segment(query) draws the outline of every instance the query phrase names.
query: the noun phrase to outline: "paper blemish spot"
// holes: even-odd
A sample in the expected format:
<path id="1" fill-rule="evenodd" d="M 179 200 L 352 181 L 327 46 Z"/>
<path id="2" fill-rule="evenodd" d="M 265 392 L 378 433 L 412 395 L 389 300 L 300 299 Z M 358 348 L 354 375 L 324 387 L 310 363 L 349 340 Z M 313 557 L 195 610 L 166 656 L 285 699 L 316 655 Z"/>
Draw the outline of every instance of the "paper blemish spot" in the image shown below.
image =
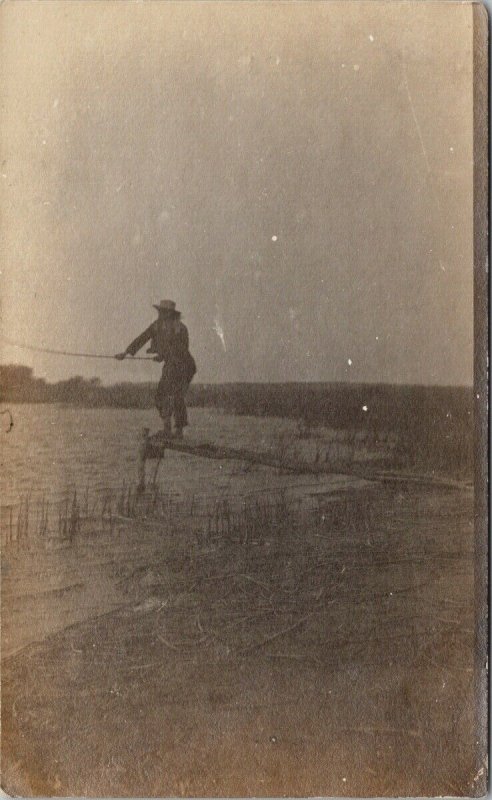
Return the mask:
<path id="1" fill-rule="evenodd" d="M 217 315 L 214 320 L 214 324 L 213 329 L 217 335 L 221 342 L 223 348 L 225 353 L 226 347 L 224 331 L 219 319 Z"/>

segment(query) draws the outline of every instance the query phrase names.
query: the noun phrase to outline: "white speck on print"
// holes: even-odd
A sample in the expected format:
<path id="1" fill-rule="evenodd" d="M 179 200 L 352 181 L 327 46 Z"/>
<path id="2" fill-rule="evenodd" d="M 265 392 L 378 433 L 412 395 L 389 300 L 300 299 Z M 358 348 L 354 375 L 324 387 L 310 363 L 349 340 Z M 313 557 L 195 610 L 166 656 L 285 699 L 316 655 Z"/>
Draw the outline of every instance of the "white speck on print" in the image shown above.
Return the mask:
<path id="1" fill-rule="evenodd" d="M 221 324 L 217 315 L 214 320 L 214 326 L 213 328 L 220 340 L 224 351 L 226 351 L 226 346 L 224 332 Z"/>

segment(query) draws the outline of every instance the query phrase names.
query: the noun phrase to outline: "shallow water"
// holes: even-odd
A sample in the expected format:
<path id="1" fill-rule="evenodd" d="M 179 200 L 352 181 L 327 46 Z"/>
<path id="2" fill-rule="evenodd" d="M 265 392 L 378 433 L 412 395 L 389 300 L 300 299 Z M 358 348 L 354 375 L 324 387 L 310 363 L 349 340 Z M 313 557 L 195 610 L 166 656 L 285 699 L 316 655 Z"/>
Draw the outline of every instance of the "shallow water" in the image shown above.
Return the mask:
<path id="1" fill-rule="evenodd" d="M 1 432 L 0 487 L 2 505 L 16 504 L 29 491 L 33 498 L 44 493 L 54 499 L 71 489 L 116 489 L 137 481 L 138 450 L 143 428 L 159 429 L 159 420 L 154 409 L 93 409 L 68 407 L 52 404 L 11 404 L 10 408 L 14 419 L 14 426 L 10 433 Z M 277 488 L 316 487 L 331 489 L 352 482 L 357 486 L 361 481 L 337 475 L 319 476 L 280 474 L 278 470 L 262 467 L 251 467 L 237 462 L 207 460 L 169 451 L 159 469 L 159 482 L 163 489 L 180 495 L 193 494 L 220 496 L 227 494 L 239 494 Z M 283 452 L 294 446 L 308 460 L 314 459 L 317 445 L 315 441 L 299 441 L 296 423 L 292 420 L 225 415 L 211 409 L 193 408 L 190 412 L 190 425 L 185 434 L 191 441 L 220 443 L 235 447 Z M 148 464 L 148 475 L 152 474 L 154 464 Z"/>
<path id="2" fill-rule="evenodd" d="M 2 630 L 2 652 L 5 656 L 68 625 L 108 611 L 130 600 L 115 578 L 130 563 L 154 564 L 162 546 L 162 526 L 154 525 L 148 530 L 131 520 L 120 521 L 117 531 L 101 529 L 100 514 L 95 525 L 86 525 L 75 541 L 61 540 L 57 520 L 57 502 L 76 487 L 79 499 L 86 489 L 104 497 L 107 490 L 116 490 L 137 482 L 138 453 L 143 427 L 158 429 L 159 421 L 154 410 L 88 409 L 39 404 L 10 406 L 14 420 L 12 432 L 2 434 L 0 490 L 0 532 L 4 548 L 2 562 L 2 598 L 9 611 Z M 262 493 L 267 497 L 278 490 L 297 502 L 316 504 L 319 496 L 366 483 L 343 475 L 299 475 L 282 473 L 276 469 L 226 460 L 222 461 L 202 459 L 171 451 L 166 454 L 159 471 L 159 484 L 162 490 L 184 500 L 203 501 L 207 507 L 210 499 L 223 498 L 242 504 L 244 498 Z M 313 456 L 314 441 L 299 439 L 294 422 L 275 418 L 235 417 L 204 409 L 191 409 L 187 439 L 280 453 L 293 444 L 302 448 L 307 459 Z M 30 532 L 28 541 L 20 541 L 16 521 L 21 513 L 21 501 L 28 493 L 30 497 Z M 49 536 L 38 536 L 40 509 L 49 506 Z M 182 524 L 201 525 L 198 509 L 196 515 Z M 175 507 L 171 522 L 178 523 L 179 508 Z M 156 462 L 149 462 L 148 478 L 152 477 Z"/>

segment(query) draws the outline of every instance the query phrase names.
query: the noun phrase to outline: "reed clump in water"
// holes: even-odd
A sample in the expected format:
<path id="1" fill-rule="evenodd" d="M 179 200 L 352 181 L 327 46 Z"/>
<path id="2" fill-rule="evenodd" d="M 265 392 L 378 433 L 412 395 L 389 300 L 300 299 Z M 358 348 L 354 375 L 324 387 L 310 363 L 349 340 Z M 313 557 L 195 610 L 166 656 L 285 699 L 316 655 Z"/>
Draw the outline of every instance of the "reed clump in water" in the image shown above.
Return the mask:
<path id="1" fill-rule="evenodd" d="M 92 536 L 112 535 L 130 522 L 160 522 L 170 531 L 181 530 L 191 533 L 198 544 L 228 541 L 243 544 L 260 540 L 271 532 L 291 523 L 309 510 L 319 512 L 323 501 L 318 497 L 289 497 L 287 491 L 280 489 L 243 495 L 214 495 L 196 494 L 180 495 L 155 484 L 143 492 L 135 484 L 125 484 L 118 488 L 103 487 L 67 489 L 60 497 L 54 498 L 45 493 L 35 496 L 30 491 L 21 496 L 17 503 L 1 506 L 0 527 L 2 545 L 23 548 L 38 546 L 69 546 Z"/>

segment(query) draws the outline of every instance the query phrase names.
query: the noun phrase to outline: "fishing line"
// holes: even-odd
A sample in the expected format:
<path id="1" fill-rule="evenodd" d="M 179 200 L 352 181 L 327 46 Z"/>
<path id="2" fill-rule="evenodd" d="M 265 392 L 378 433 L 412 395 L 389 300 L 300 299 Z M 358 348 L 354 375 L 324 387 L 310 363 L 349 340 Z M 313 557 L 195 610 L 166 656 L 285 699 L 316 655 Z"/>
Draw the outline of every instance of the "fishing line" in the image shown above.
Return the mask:
<path id="1" fill-rule="evenodd" d="M 12 346 L 30 351 L 73 357 L 79 357 L 99 359 L 109 359 L 114 360 L 115 356 L 111 355 L 75 352 L 52 349 L 15 342 L 2 335 L 1 339 L 8 344 Z M 142 356 L 134 356 L 129 358 L 132 360 L 137 360 L 154 361 L 154 358 Z"/>

